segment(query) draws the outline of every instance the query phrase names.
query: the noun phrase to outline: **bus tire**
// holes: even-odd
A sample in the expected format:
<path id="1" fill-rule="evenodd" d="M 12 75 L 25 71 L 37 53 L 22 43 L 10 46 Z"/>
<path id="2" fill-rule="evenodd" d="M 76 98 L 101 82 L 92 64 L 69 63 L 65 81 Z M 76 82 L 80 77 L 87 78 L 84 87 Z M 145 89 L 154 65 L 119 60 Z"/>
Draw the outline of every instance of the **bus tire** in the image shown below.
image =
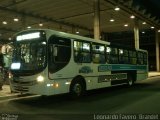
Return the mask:
<path id="1" fill-rule="evenodd" d="M 76 98 L 83 96 L 86 90 L 85 91 L 85 86 L 84 82 L 80 79 L 75 79 L 77 80 L 73 80 L 72 84 L 71 82 L 70 91 L 71 97 Z"/>

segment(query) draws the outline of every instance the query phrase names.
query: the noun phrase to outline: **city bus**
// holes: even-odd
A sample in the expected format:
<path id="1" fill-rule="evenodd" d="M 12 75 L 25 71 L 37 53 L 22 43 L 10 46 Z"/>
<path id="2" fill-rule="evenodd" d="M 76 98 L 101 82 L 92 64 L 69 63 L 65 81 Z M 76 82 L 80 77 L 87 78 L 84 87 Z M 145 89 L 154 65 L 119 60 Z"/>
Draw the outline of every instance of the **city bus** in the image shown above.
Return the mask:
<path id="1" fill-rule="evenodd" d="M 42 95 L 47 95 L 45 96 L 67 93 L 69 93 L 74 96 L 82 96 L 85 92 L 89 90 L 102 88 L 126 84 L 130 86 L 134 84 L 137 81 L 146 79 L 148 76 L 148 55 L 146 50 L 127 48 L 123 46 L 115 45 L 109 42 L 94 39 L 68 33 L 47 29 L 35 29 L 33 30 L 27 30 L 17 33 L 14 37 L 13 47 L 13 51 L 11 69 L 12 76 L 11 85 L 12 91 L 23 93 L 28 93 Z"/>

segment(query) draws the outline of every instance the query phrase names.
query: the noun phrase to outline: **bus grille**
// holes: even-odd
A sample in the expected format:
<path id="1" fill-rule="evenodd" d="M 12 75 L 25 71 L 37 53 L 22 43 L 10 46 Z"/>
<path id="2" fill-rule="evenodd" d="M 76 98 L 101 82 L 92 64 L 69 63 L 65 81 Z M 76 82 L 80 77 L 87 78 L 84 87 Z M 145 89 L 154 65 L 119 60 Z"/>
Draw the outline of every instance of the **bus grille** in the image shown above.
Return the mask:
<path id="1" fill-rule="evenodd" d="M 14 90 L 21 92 L 28 92 L 29 90 L 29 88 L 28 87 L 20 86 L 14 86 Z"/>
<path id="2" fill-rule="evenodd" d="M 36 84 L 38 82 L 34 81 L 29 81 L 25 82 L 27 81 L 13 80 L 13 86 L 15 91 L 24 92 L 28 92 L 29 90 L 29 86 L 32 86 Z"/>

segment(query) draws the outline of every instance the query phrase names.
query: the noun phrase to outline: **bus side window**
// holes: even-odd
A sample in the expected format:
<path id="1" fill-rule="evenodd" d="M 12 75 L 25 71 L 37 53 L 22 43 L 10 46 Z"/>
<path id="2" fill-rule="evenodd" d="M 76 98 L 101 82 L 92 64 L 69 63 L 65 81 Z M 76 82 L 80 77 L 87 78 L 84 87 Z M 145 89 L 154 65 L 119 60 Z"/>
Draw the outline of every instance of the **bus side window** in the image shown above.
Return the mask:
<path id="1" fill-rule="evenodd" d="M 82 42 L 76 41 L 74 41 L 74 58 L 75 62 L 79 62 L 77 63 L 82 62 L 82 58 L 81 60 L 82 56 Z"/>
<path id="2" fill-rule="evenodd" d="M 74 58 L 75 62 L 80 63 L 90 63 L 91 61 L 91 52 L 90 43 L 88 42 L 74 41 Z"/>
<path id="3" fill-rule="evenodd" d="M 124 56 L 123 60 L 124 58 L 124 63 L 127 64 L 129 63 L 129 59 L 128 50 L 124 50 Z"/>
<path id="4" fill-rule="evenodd" d="M 133 64 L 137 64 L 137 58 L 136 53 L 137 52 L 133 51 Z"/>
<path id="5" fill-rule="evenodd" d="M 143 55 L 144 60 L 144 64 L 147 65 L 148 58 L 147 57 L 147 53 L 144 52 Z"/>
<path id="6" fill-rule="evenodd" d="M 82 58 L 83 54 L 82 56 L 81 52 L 76 52 L 75 50 L 74 54 L 74 58 L 75 62 L 82 62 Z"/>
<path id="7" fill-rule="evenodd" d="M 117 64 L 118 62 L 118 55 L 117 48 L 109 47 L 107 45 L 106 50 L 106 59 L 107 63 L 113 64 Z"/>
<path id="8" fill-rule="evenodd" d="M 69 61 L 70 57 L 69 55 L 70 53 L 70 47 L 66 46 L 58 45 L 56 46 L 57 50 L 57 55 L 54 56 L 55 60 L 55 62 L 65 63 Z"/>
<path id="9" fill-rule="evenodd" d="M 94 63 L 105 63 L 106 59 L 105 61 L 105 46 L 103 45 L 97 44 L 93 44 L 92 47 L 92 59 Z"/>
<path id="10" fill-rule="evenodd" d="M 124 55 L 124 50 L 123 49 L 119 49 L 119 63 L 122 64 L 124 63 L 124 58 L 122 57 L 124 57 L 123 53 Z"/>
<path id="11" fill-rule="evenodd" d="M 135 65 L 137 64 L 137 58 L 136 51 L 134 51 L 130 50 L 129 53 L 129 63 Z"/>
<path id="12" fill-rule="evenodd" d="M 106 49 L 106 62 L 109 63 L 110 63 L 110 60 L 111 48 L 107 46 Z"/>
<path id="13" fill-rule="evenodd" d="M 129 59 L 128 50 L 124 49 L 119 49 L 119 63 L 124 64 L 128 64 L 129 63 Z"/>
<path id="14" fill-rule="evenodd" d="M 91 46 L 89 42 L 83 42 L 83 47 L 82 45 L 83 51 L 83 55 L 82 53 L 83 57 L 83 62 L 86 63 L 90 63 L 91 61 L 91 47 L 90 49 Z"/>
<path id="15" fill-rule="evenodd" d="M 143 53 L 141 52 L 137 52 L 137 64 L 143 65 L 144 64 L 143 61 Z"/>

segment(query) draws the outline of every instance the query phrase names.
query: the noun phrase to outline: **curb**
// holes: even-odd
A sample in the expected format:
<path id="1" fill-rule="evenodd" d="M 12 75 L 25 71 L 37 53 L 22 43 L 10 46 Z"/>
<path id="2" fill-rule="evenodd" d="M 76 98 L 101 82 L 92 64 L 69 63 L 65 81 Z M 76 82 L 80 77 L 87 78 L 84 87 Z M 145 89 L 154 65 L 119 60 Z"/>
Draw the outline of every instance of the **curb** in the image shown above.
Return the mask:
<path id="1" fill-rule="evenodd" d="M 0 101 L 3 100 L 7 99 L 14 98 L 18 97 L 19 94 L 14 94 L 10 93 L 13 95 L 0 96 Z"/>
<path id="2" fill-rule="evenodd" d="M 154 76 L 150 76 L 147 78 L 159 77 L 160 77 L 160 75 L 156 75 Z"/>

